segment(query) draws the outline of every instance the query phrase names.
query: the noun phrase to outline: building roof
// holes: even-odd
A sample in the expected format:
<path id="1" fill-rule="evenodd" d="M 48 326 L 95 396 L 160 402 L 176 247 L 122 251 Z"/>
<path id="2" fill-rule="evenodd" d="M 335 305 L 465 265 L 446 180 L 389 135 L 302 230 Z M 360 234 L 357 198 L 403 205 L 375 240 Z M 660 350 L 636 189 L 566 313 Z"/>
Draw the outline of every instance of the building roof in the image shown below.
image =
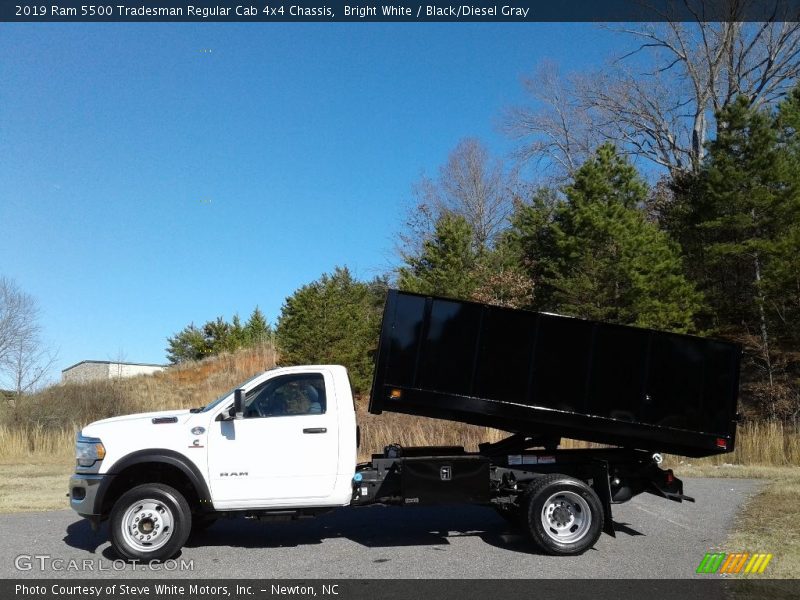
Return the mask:
<path id="1" fill-rule="evenodd" d="M 62 368 L 62 372 L 65 372 L 74 368 L 82 364 L 88 363 L 93 364 L 109 364 L 118 365 L 141 366 L 155 367 L 166 368 L 168 365 L 150 363 L 137 363 L 129 362 L 94 360 L 84 360 L 63 369 Z"/>

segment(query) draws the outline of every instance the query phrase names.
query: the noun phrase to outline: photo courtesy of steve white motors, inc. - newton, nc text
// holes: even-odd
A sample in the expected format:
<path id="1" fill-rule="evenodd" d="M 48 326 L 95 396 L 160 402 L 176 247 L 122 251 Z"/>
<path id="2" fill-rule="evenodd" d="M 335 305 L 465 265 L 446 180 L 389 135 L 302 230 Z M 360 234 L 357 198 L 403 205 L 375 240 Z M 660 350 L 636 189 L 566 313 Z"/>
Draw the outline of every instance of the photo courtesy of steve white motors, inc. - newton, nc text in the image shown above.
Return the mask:
<path id="1" fill-rule="evenodd" d="M 604 600 L 800 600 L 800 0 L 471 0 L 351 0 L 143 0 L 23 2 L 0 1 L 0 554 L 0 598 L 19 600 L 274 600 L 280 598 L 490 600 L 501 598 Z"/>

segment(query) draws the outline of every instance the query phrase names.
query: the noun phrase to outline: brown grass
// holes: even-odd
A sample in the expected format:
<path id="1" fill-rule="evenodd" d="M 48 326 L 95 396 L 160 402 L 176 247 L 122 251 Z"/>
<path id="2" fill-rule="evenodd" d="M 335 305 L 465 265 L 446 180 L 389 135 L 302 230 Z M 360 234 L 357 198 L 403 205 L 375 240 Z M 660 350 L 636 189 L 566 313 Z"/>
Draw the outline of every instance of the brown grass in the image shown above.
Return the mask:
<path id="1" fill-rule="evenodd" d="M 49 460 L 40 456 L 36 461 L 0 462 L 0 512 L 44 511 L 70 508 L 66 494 L 67 494 L 69 477 L 74 468 L 74 459 Z M 26 485 L 19 485 L 20 481 L 24 481 Z"/>
<path id="2" fill-rule="evenodd" d="M 744 551 L 752 553 L 771 553 L 775 555 L 764 574 L 771 578 L 800 578 L 800 496 L 800 468 L 789 468 L 780 470 L 774 469 L 770 477 L 773 481 L 760 493 L 748 503 L 736 520 L 733 531 L 725 546 L 733 551 Z"/>
<path id="3" fill-rule="evenodd" d="M 82 425 L 100 419 L 123 414 L 202 406 L 236 385 L 258 373 L 276 366 L 276 353 L 271 346 L 266 345 L 240 351 L 234 354 L 225 354 L 202 361 L 171 367 L 160 373 L 129 378 L 57 385 L 25 398 L 16 406 L 6 406 L 0 416 L 0 423 L 16 429 L 31 431 L 62 429 L 79 429 Z"/>
<path id="4" fill-rule="evenodd" d="M 706 465 L 721 466 L 739 466 L 743 465 L 754 466 L 800 466 L 800 431 L 793 427 L 779 422 L 746 422 L 737 428 L 736 446 L 734 452 L 701 459 L 691 459 L 678 456 L 665 455 L 666 465 L 674 467 L 702 466 Z"/>

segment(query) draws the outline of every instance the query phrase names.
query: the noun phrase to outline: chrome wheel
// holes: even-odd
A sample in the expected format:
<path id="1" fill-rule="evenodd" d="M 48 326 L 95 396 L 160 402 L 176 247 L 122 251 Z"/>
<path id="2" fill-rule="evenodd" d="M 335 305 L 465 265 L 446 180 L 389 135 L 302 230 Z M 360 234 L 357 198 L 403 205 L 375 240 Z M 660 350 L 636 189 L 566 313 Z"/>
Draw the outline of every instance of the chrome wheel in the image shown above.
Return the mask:
<path id="1" fill-rule="evenodd" d="M 162 502 L 152 499 L 144 499 L 131 504 L 124 513 L 120 527 L 124 541 L 133 548 L 141 552 L 154 552 L 168 542 L 172 534 L 174 526 L 174 517 L 171 509 Z"/>
<path id="2" fill-rule="evenodd" d="M 560 491 L 550 496 L 544 503 L 541 513 L 541 520 L 544 531 L 552 540 L 562 543 L 573 543 L 582 539 L 591 528 L 592 516 L 588 502 L 579 494 L 569 491 Z"/>

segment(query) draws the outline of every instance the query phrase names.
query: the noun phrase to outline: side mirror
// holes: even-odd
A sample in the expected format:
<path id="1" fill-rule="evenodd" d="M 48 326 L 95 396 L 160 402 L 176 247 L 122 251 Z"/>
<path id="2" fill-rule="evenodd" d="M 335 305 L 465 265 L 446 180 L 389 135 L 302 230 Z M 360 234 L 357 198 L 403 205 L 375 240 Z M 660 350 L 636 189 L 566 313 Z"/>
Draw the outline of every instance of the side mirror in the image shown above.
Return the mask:
<path id="1" fill-rule="evenodd" d="M 244 419 L 245 399 L 245 390 L 240 388 L 235 390 L 234 395 L 234 407 L 233 411 L 235 419 Z"/>

